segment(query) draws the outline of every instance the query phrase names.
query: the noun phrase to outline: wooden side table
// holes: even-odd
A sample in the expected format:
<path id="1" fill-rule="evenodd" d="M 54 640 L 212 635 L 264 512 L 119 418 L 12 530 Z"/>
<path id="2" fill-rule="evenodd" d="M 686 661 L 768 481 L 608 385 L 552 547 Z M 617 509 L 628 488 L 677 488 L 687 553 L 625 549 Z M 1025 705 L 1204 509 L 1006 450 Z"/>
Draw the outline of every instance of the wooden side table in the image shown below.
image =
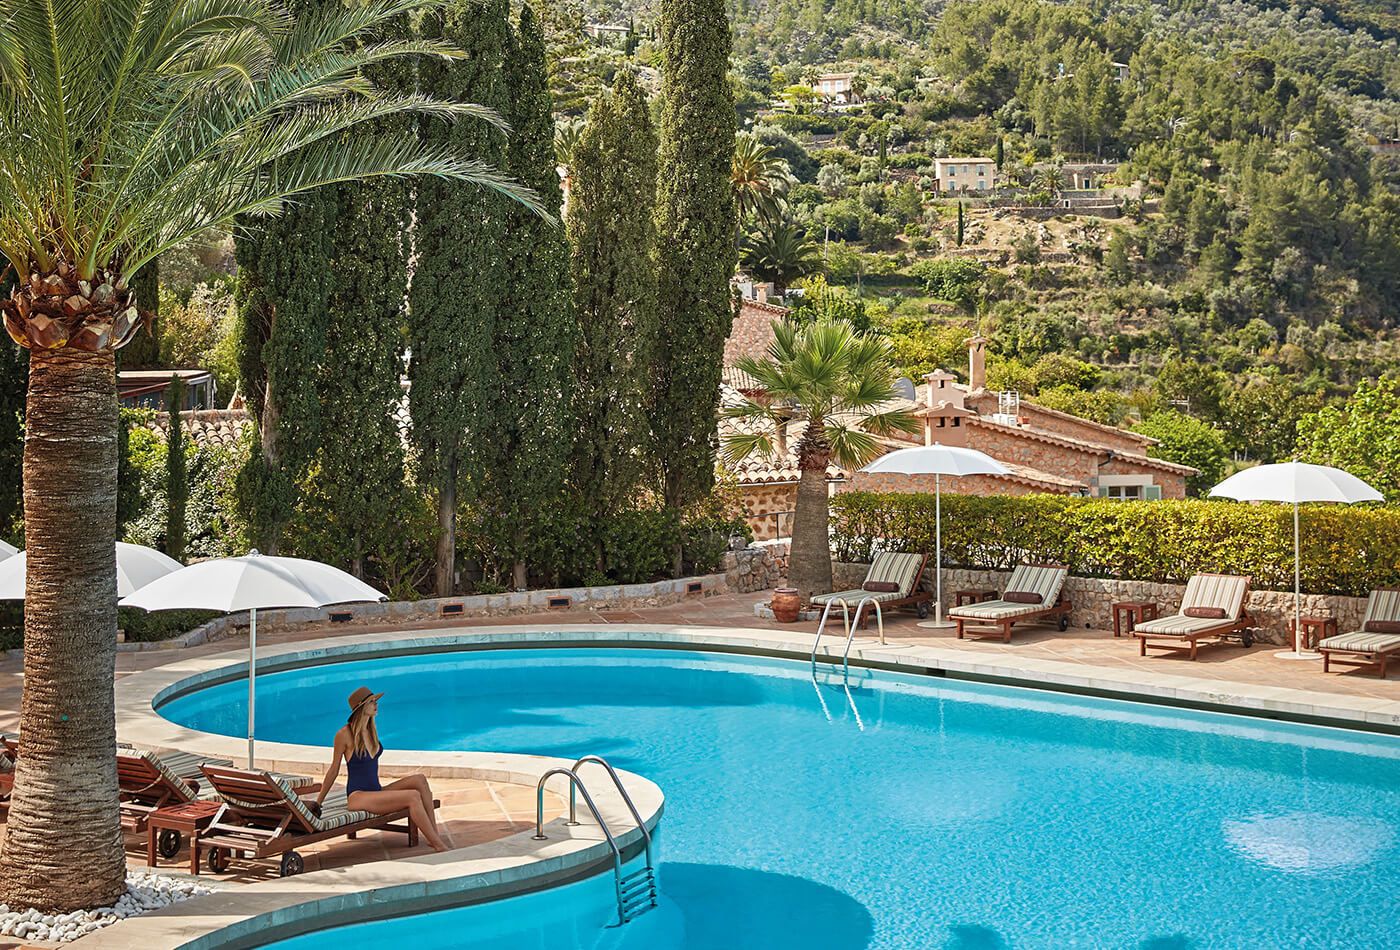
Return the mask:
<path id="1" fill-rule="evenodd" d="M 1130 635 L 1138 624 L 1158 618 L 1160 609 L 1154 601 L 1123 601 L 1112 603 L 1113 627 L 1113 634 L 1115 638 L 1125 635 Z"/>
<path id="2" fill-rule="evenodd" d="M 1338 634 L 1338 623 L 1336 618 L 1317 615 L 1304 615 L 1299 618 L 1302 628 L 1301 645 L 1303 649 L 1315 649 L 1320 640 Z M 1294 621 L 1290 618 L 1288 624 L 1290 637 L 1294 636 Z"/>
<path id="3" fill-rule="evenodd" d="M 993 589 L 964 589 L 955 592 L 955 607 L 960 607 L 970 603 L 977 603 L 997 599 L 999 593 Z"/>
<path id="4" fill-rule="evenodd" d="M 220 803 L 211 801 L 197 801 L 157 809 L 149 814 L 147 824 L 147 865 L 154 868 L 157 864 L 157 855 L 172 858 L 179 852 L 182 834 L 190 836 L 191 872 L 197 874 L 198 850 L 195 846 L 199 832 L 207 828 L 222 807 Z"/>

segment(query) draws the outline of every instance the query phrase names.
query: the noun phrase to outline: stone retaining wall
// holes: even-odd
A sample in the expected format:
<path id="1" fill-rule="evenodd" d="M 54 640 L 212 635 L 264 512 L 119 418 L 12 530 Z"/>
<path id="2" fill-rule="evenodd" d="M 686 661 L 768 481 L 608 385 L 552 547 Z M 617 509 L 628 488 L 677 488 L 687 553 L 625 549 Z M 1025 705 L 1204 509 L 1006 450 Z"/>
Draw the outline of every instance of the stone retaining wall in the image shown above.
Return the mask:
<path id="1" fill-rule="evenodd" d="M 1072 625 L 1103 630 L 1112 630 L 1111 604 L 1118 601 L 1149 600 L 1159 604 L 1164 615 L 1174 613 L 1179 607 L 1185 586 L 1142 581 L 1070 576 L 1066 582 L 1066 593 L 1073 607 L 1070 617 Z M 1280 644 L 1289 643 L 1288 628 L 1294 609 L 1294 599 L 1291 592 L 1252 590 L 1246 605 L 1258 624 L 1257 640 Z M 1302 613 L 1336 617 L 1340 633 L 1359 628 L 1365 612 L 1366 598 L 1303 594 Z M 1010 572 L 945 568 L 943 572 L 944 613 L 953 605 L 956 591 L 966 589 L 1003 589 Z M 835 563 L 833 568 L 835 590 L 857 587 L 866 575 L 869 565 L 856 563 Z M 925 576 L 925 586 L 931 589 L 934 582 L 931 564 Z"/>
<path id="2" fill-rule="evenodd" d="M 335 625 L 347 627 L 386 624 L 412 625 L 455 619 L 499 617 L 530 613 L 558 613 L 562 620 L 582 611 L 612 610 L 667 606 L 689 598 L 751 592 L 777 587 L 787 574 L 790 544 L 784 540 L 763 542 L 724 555 L 722 573 L 642 584 L 568 588 L 380 603 L 353 604 L 323 609 L 270 610 L 259 613 L 259 631 L 268 633 L 294 631 L 329 623 L 332 614 L 348 617 Z M 120 643 L 118 651 L 135 651 L 197 645 L 247 632 L 248 620 L 246 613 L 217 618 L 179 637 L 164 641 Z M 443 615 L 444 606 L 461 605 L 460 612 Z"/>

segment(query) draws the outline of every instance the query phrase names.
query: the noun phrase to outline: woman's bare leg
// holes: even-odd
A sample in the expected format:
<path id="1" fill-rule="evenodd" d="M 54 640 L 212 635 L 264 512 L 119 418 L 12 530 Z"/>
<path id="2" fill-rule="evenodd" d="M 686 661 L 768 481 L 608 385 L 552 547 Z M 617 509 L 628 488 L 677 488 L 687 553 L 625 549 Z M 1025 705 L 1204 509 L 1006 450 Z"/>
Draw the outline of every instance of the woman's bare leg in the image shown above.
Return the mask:
<path id="1" fill-rule="evenodd" d="M 420 774 L 412 774 L 383 787 L 387 790 L 413 789 L 420 793 L 424 808 L 431 814 L 435 814 L 431 790 L 425 777 Z"/>
<path id="2" fill-rule="evenodd" d="M 441 836 L 430 809 L 424 809 L 421 797 L 415 789 L 394 789 L 387 788 L 379 791 L 357 791 L 347 798 L 347 809 L 367 811 L 379 815 L 388 814 L 398 811 L 407 810 L 413 823 L 422 833 L 434 850 L 444 852 L 450 849 Z"/>

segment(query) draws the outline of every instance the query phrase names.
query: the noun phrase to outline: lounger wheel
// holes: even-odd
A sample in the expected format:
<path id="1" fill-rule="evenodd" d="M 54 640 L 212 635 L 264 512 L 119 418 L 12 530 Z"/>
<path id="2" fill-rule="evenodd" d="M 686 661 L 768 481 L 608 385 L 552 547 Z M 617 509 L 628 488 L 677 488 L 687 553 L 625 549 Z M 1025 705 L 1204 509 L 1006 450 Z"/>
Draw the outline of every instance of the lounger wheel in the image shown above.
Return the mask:
<path id="1" fill-rule="evenodd" d="M 1242 634 L 1241 639 L 1243 647 L 1248 648 L 1252 647 L 1254 643 L 1254 635 L 1253 631 L 1249 629 L 1245 629 Z"/>
<path id="2" fill-rule="evenodd" d="M 180 832 L 172 829 L 163 829 L 158 833 L 157 844 L 157 852 L 161 858 L 172 859 L 178 854 L 182 846 L 183 838 Z"/>
<path id="3" fill-rule="evenodd" d="M 288 851 L 281 856 L 280 873 L 281 877 L 288 877 L 301 873 L 304 869 L 304 862 L 302 857 L 294 851 Z"/>
<path id="4" fill-rule="evenodd" d="M 916 608 L 916 612 L 919 619 L 924 619 L 928 617 L 930 611 L 928 602 L 920 602 Z"/>
<path id="5" fill-rule="evenodd" d="M 1069 615 L 1065 615 L 1061 615 L 1058 621 L 1058 628 L 1060 632 L 1066 632 L 1070 625 Z"/>
<path id="6" fill-rule="evenodd" d="M 210 871 L 217 874 L 223 873 L 227 870 L 230 860 L 230 855 L 227 849 L 221 848 L 212 848 L 207 855 L 207 864 Z"/>

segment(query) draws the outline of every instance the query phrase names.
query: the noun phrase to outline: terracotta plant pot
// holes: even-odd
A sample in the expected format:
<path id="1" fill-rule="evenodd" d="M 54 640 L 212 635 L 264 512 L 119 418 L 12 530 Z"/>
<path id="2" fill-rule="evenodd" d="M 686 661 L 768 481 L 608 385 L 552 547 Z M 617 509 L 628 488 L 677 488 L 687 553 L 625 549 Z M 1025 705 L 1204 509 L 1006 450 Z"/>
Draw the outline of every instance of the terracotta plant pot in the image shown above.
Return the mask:
<path id="1" fill-rule="evenodd" d="M 790 623 L 798 621 L 801 606 L 799 591 L 794 588 L 778 588 L 774 592 L 770 605 L 775 618 L 779 622 Z"/>

